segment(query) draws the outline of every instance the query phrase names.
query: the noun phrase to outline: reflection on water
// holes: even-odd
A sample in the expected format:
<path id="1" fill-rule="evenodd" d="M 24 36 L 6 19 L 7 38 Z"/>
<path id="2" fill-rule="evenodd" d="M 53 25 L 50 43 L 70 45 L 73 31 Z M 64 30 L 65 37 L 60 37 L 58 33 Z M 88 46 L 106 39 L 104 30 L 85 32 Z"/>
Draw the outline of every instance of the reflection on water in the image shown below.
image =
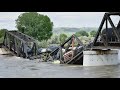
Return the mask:
<path id="1" fill-rule="evenodd" d="M 0 78 L 119 78 L 120 76 L 120 65 L 103 66 L 91 67 L 84 67 L 80 65 L 67 65 L 53 64 L 49 62 L 50 63 L 40 62 L 38 61 L 40 60 L 30 60 L 21 58 L 14 56 L 6 56 L 0 55 Z"/>

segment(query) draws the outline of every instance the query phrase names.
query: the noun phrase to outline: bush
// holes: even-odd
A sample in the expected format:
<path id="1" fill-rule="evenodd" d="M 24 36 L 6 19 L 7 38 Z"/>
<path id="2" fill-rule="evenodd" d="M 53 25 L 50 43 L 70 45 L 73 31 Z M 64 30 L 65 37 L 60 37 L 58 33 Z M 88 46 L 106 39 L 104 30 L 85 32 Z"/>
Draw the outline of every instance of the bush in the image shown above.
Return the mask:
<path id="1" fill-rule="evenodd" d="M 42 40 L 41 42 L 38 42 L 38 48 L 47 48 L 49 44 L 46 40 Z"/>
<path id="2" fill-rule="evenodd" d="M 62 43 L 67 39 L 67 35 L 65 34 L 60 34 L 59 41 L 60 39 L 60 43 Z"/>
<path id="3" fill-rule="evenodd" d="M 87 36 L 88 38 L 89 34 L 85 31 L 78 31 L 80 32 L 76 32 L 75 35 L 78 37 L 83 36 Z"/>
<path id="4" fill-rule="evenodd" d="M 90 34 L 92 37 L 96 37 L 95 36 L 97 32 L 97 31 L 94 30 L 90 32 Z"/>
<path id="5" fill-rule="evenodd" d="M 8 29 L 1 29 L 0 32 L 0 43 L 2 43 L 4 38 L 4 31 Z"/>
<path id="6" fill-rule="evenodd" d="M 52 36 L 51 39 L 48 40 L 49 44 L 59 44 L 60 40 L 59 42 L 59 36 L 55 35 L 56 36 Z"/>
<path id="7" fill-rule="evenodd" d="M 0 39 L 0 43 L 4 43 L 3 42 L 4 37 L 1 37 Z"/>
<path id="8" fill-rule="evenodd" d="M 1 29 L 0 32 L 0 38 L 4 37 L 4 30 L 7 30 L 5 29 Z"/>

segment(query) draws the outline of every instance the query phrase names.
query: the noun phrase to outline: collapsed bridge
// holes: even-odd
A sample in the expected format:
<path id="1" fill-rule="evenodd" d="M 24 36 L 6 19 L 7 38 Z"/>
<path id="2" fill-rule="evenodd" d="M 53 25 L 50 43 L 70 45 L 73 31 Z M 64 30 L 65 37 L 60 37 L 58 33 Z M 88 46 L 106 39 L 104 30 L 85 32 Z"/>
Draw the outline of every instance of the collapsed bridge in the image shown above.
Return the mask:
<path id="1" fill-rule="evenodd" d="M 102 57 L 102 59 L 100 60 L 107 61 L 106 60 L 107 59 L 111 59 L 107 57 L 114 57 L 116 58 L 117 55 L 117 52 L 111 51 L 114 49 L 120 49 L 120 18 L 117 26 L 115 26 L 111 18 L 111 16 L 120 16 L 120 12 L 108 12 L 110 13 L 105 13 L 102 20 L 97 32 L 97 33 L 93 41 L 91 41 L 88 45 L 84 45 L 81 41 L 77 36 L 73 35 L 67 39 L 64 43 L 60 44 L 56 49 L 51 52 L 48 52 L 46 56 L 47 57 L 45 61 L 49 61 L 50 60 L 54 61 L 55 60 L 59 60 L 61 64 L 84 64 L 84 59 L 87 63 L 91 63 L 91 61 L 97 60 L 98 63 L 102 63 L 98 60 L 97 56 L 101 55 L 100 58 Z M 6 48 L 14 54 L 18 56 L 26 58 L 37 57 L 38 53 L 38 46 L 36 40 L 27 35 L 24 34 L 18 31 L 7 31 L 6 29 L 5 33 L 4 40 L 2 45 L 0 45 L 1 46 L 4 48 Z M 110 56 L 110 55 L 115 54 L 116 56 Z M 108 23 L 111 26 L 109 27 L 108 28 Z M 103 59 L 104 55 L 106 55 L 104 59 L 104 60 Z M 77 43 L 77 44 L 73 42 L 76 41 Z M 71 54 L 71 55 L 69 58 L 68 56 Z M 42 52 L 39 54 L 43 54 Z M 86 54 L 83 52 L 87 52 Z M 74 48 L 74 52 L 73 49 L 73 47 Z M 112 59 L 116 60 L 113 58 L 112 58 Z M 46 50 L 45 53 L 46 55 Z M 95 57 L 94 59 L 92 58 Z M 70 49 L 72 48 L 72 50 Z M 101 53 L 102 51 L 102 55 Z M 89 55 L 89 59 L 88 57 Z M 105 62 L 107 63 L 109 62 Z"/>
<path id="2" fill-rule="evenodd" d="M 119 21 L 117 25 L 118 26 L 115 26 L 111 18 L 111 16 L 120 16 L 120 12 L 108 12 L 110 13 L 105 13 L 102 20 L 97 32 L 96 37 L 95 35 L 94 41 L 92 41 L 87 45 L 86 46 L 82 44 L 83 43 L 75 36 L 74 35 L 67 40 L 57 49 L 50 54 L 53 59 L 58 59 L 60 60 L 61 63 L 71 64 L 75 64 L 78 60 L 80 63 L 78 64 L 84 64 L 86 65 L 93 64 L 95 65 L 96 63 L 100 64 L 98 63 L 104 64 L 102 63 L 106 64 L 108 63 L 109 65 L 109 62 L 106 62 L 106 60 L 111 59 L 110 65 L 111 64 L 116 64 L 115 58 L 116 60 L 117 58 L 117 52 L 112 49 L 120 49 L 120 19 L 117 21 Z M 73 37 L 77 38 L 77 39 L 80 43 L 76 46 L 78 47 L 82 46 L 81 47 L 79 50 L 77 47 L 73 56 L 74 57 L 70 58 L 66 63 L 64 56 L 64 54 L 68 51 L 68 47 L 69 49 L 71 42 L 72 44 L 72 37 Z M 67 42 L 68 44 L 69 45 L 65 48 L 65 46 L 64 46 Z M 56 58 L 56 56 L 59 52 L 59 58 L 58 57 Z M 63 49 L 65 49 L 65 51 L 64 53 L 62 50 Z M 79 51 L 78 53 L 75 52 Z M 68 54 L 67 58 L 69 56 Z M 105 25 L 105 29 L 104 27 Z M 112 55 L 114 56 L 111 56 Z M 102 60 L 99 60 L 100 59 Z"/>
<path id="3" fill-rule="evenodd" d="M 84 46 L 82 42 L 80 40 L 76 35 L 73 35 L 70 37 L 56 49 L 51 53 L 50 52 L 50 56 L 51 56 L 53 60 L 60 60 L 60 63 L 63 64 L 83 64 L 83 59 L 82 61 L 83 57 L 83 54 Z M 68 57 L 69 55 L 69 51 L 71 54 L 71 49 L 73 53 L 72 56 Z M 77 41 L 76 45 L 74 45 L 76 40 L 76 43 Z"/>
<path id="4" fill-rule="evenodd" d="M 9 31 L 5 30 L 4 41 L 3 39 L 2 47 L 10 51 L 11 51 L 11 53 L 17 56 L 25 58 L 29 58 L 33 56 L 36 56 L 37 54 L 37 45 L 36 40 L 27 35 L 24 34 L 18 31 Z"/>

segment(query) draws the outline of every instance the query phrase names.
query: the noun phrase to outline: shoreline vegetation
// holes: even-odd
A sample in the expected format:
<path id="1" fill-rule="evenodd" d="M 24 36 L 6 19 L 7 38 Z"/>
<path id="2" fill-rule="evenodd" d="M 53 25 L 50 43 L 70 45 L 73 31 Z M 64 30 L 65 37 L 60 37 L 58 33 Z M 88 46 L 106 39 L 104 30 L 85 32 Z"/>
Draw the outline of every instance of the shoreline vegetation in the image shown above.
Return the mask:
<path id="1" fill-rule="evenodd" d="M 97 31 L 97 28 L 91 27 L 92 28 L 88 27 L 78 28 L 62 27 L 58 27 L 60 28 L 53 28 L 53 34 L 50 39 L 46 40 L 38 41 L 38 46 L 42 48 L 46 48 L 51 45 L 58 45 L 63 42 L 72 35 L 75 34 L 77 36 L 78 36 L 79 39 L 85 44 L 87 44 L 94 39 L 94 36 L 91 35 L 92 30 L 93 31 Z M 1 35 L 0 38 L 0 42 L 1 44 L 4 38 L 4 35 Z M 83 34 L 86 33 L 89 35 L 84 34 L 86 35 Z M 62 38 L 61 42 L 60 39 L 60 38 Z M 96 33 L 97 32 L 93 33 L 96 34 Z M 83 33 L 84 30 L 85 32 Z M 81 33 L 82 30 L 82 34 Z"/>
<path id="2" fill-rule="evenodd" d="M 94 38 L 98 29 L 99 28 L 93 27 L 86 27 L 78 28 L 64 27 L 57 27 L 59 28 L 54 28 L 53 30 L 53 34 L 51 38 L 47 41 L 45 41 L 39 42 L 39 46 L 43 47 L 44 48 L 48 47 L 51 43 L 52 44 L 55 45 L 53 44 L 59 45 L 60 44 L 60 40 L 58 39 L 60 39 L 60 35 L 63 34 L 64 34 L 68 37 L 66 38 L 62 38 L 64 39 L 63 42 L 72 35 L 75 34 L 83 43 L 84 44 L 88 44 L 91 40 L 92 42 Z"/>

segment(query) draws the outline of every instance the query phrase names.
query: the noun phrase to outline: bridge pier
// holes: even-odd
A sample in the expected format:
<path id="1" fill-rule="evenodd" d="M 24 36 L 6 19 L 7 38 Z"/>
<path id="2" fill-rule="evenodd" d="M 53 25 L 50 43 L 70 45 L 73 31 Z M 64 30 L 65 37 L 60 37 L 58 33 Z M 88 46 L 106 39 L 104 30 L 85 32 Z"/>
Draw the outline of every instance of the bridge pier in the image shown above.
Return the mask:
<path id="1" fill-rule="evenodd" d="M 95 50 L 97 51 L 93 50 L 95 51 L 83 51 L 83 56 L 84 54 L 83 59 L 83 66 L 95 66 L 110 65 L 115 65 L 119 64 L 118 55 L 118 50 Z"/>
<path id="2" fill-rule="evenodd" d="M 118 62 L 120 65 L 120 50 L 118 50 Z"/>

